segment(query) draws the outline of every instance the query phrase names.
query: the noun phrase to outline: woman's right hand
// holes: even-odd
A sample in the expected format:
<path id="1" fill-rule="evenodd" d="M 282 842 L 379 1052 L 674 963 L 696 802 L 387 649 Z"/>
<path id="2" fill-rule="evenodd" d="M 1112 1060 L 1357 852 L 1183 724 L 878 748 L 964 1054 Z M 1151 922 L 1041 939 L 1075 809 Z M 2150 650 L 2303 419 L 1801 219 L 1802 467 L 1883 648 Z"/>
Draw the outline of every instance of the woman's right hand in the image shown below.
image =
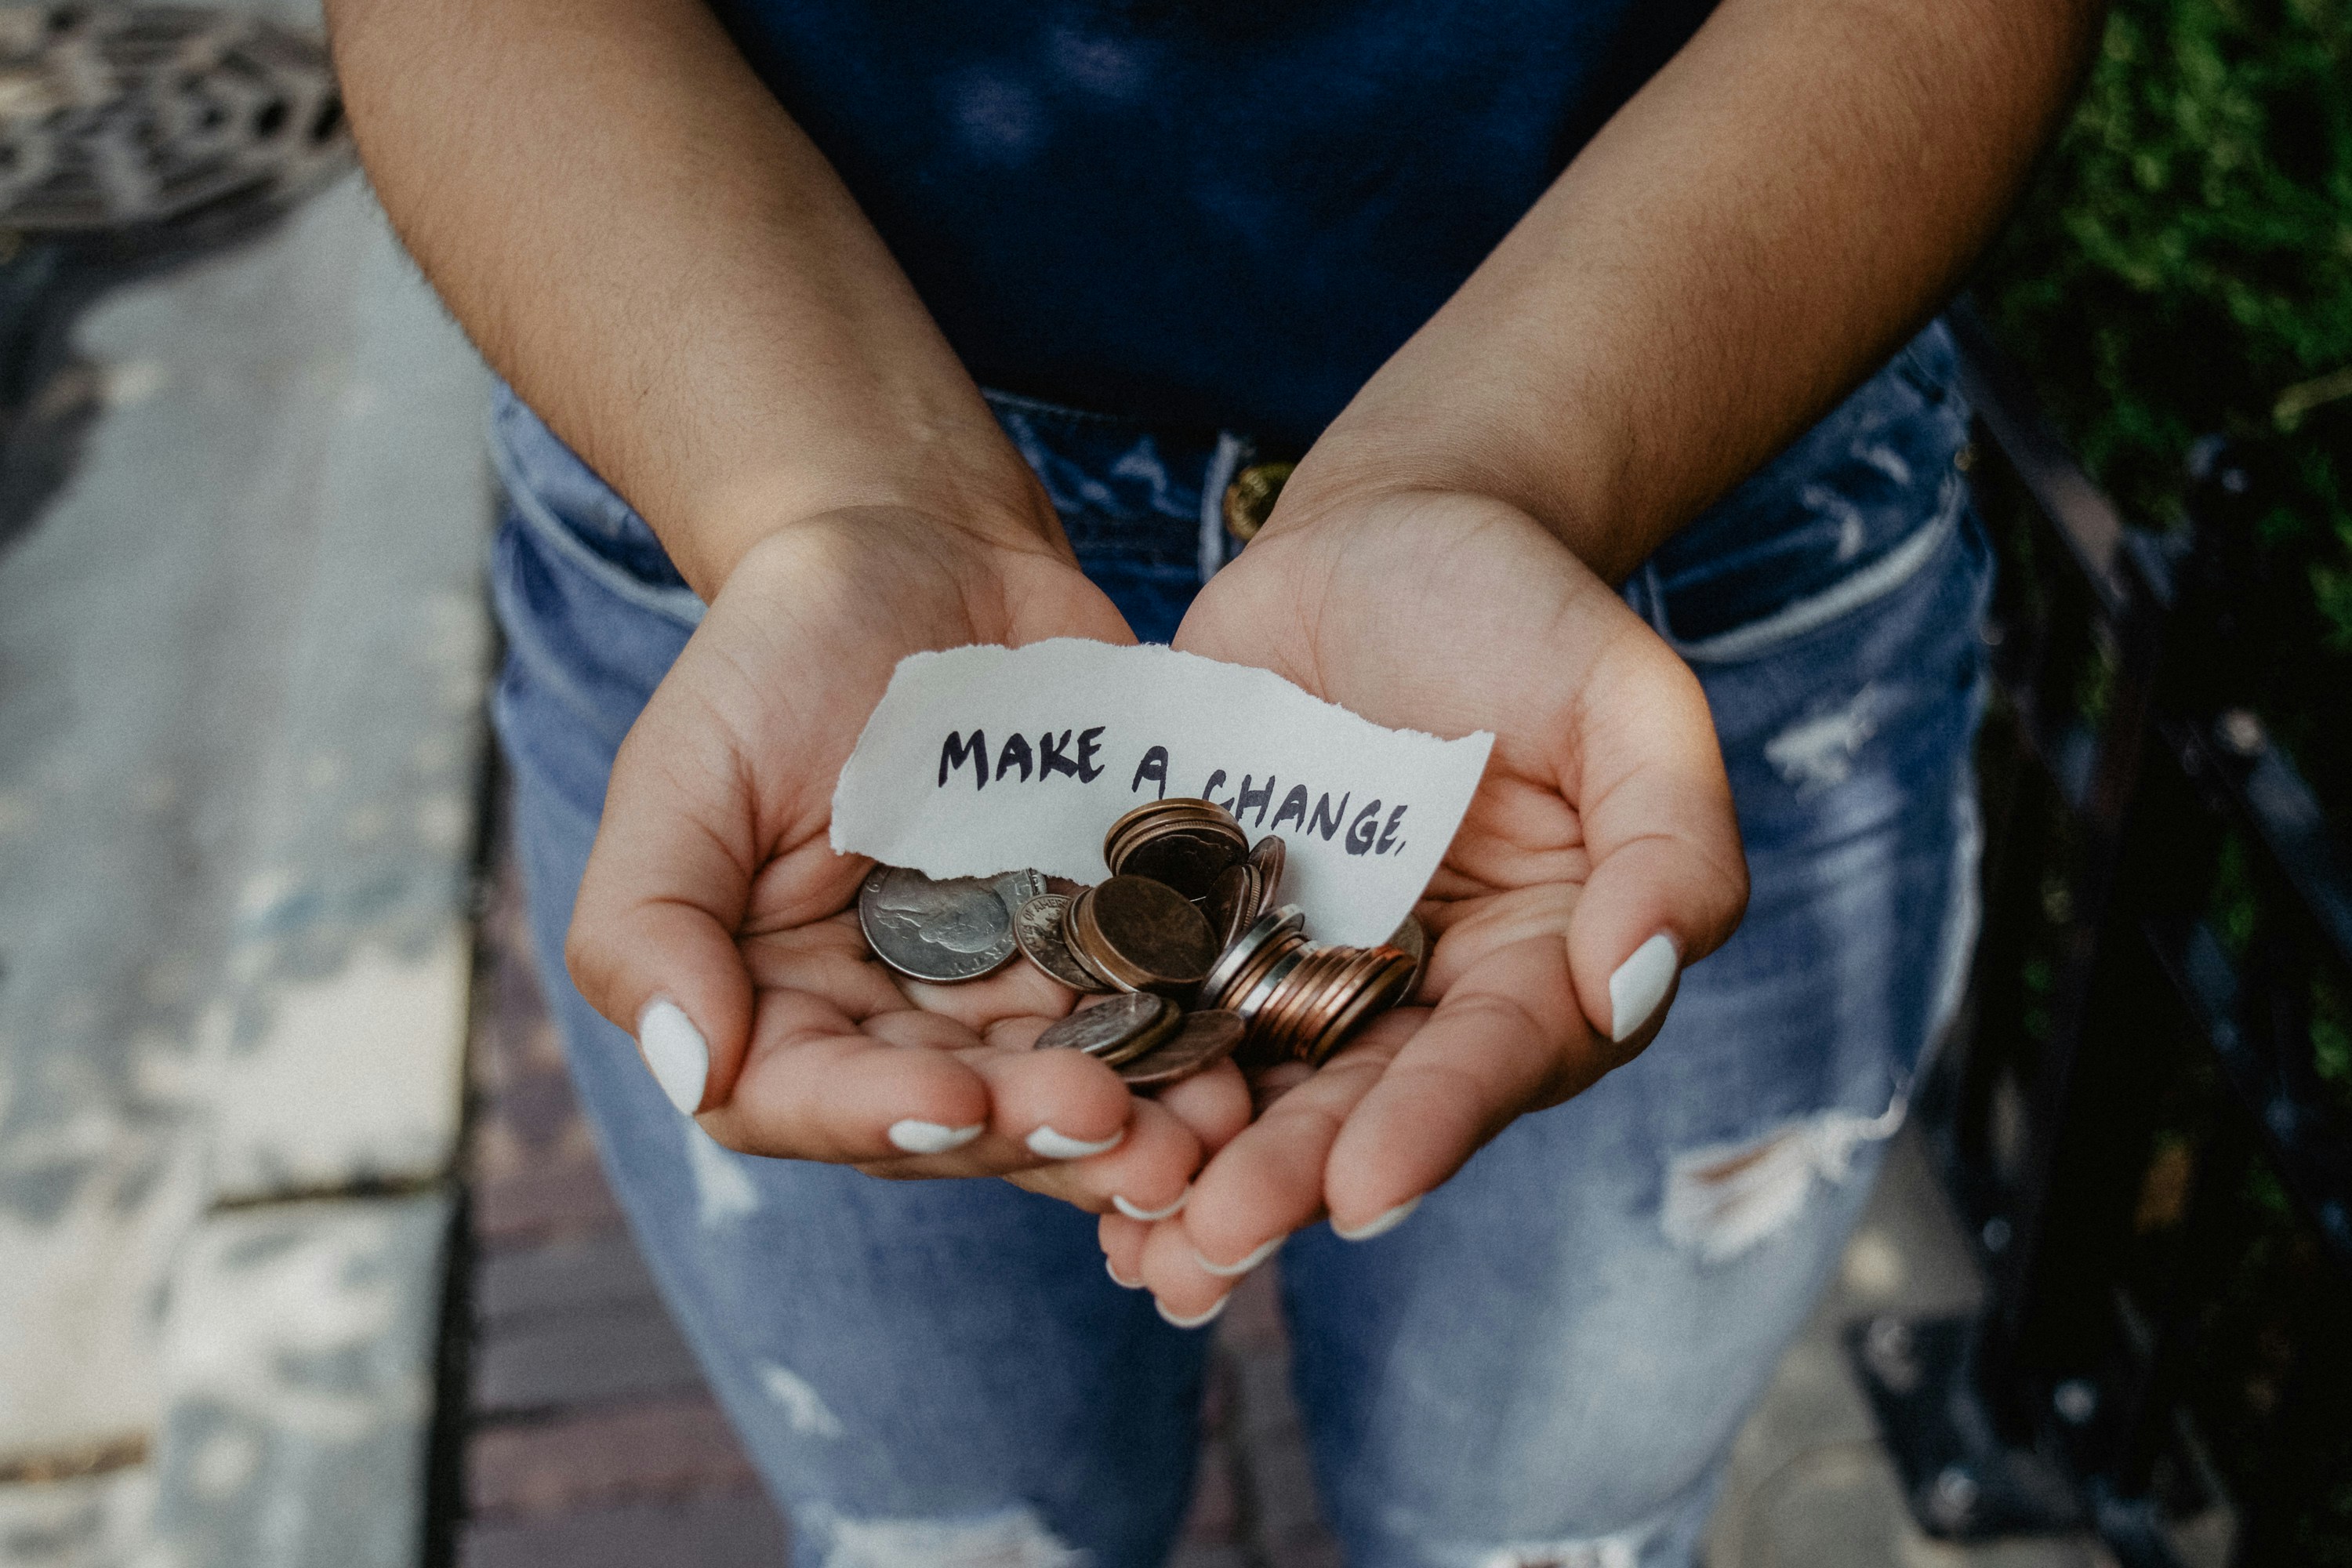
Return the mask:
<path id="1" fill-rule="evenodd" d="M 741 558 L 619 750 L 566 945 L 571 974 L 593 1006 L 635 1037 L 663 1089 L 719 1142 L 748 1153 L 843 1163 L 887 1177 L 1006 1175 L 1092 1210 L 1160 1211 L 1179 1199 L 1206 1152 L 1247 1121 L 1248 1099 L 1236 1073 L 1208 1074 L 1152 1101 L 1132 1098 L 1116 1074 L 1083 1053 L 1030 1049 L 1042 1028 L 1069 1010 L 1073 995 L 1023 963 L 965 985 L 930 985 L 896 976 L 867 952 L 852 904 L 871 861 L 831 850 L 831 802 L 837 775 L 900 658 L 916 651 L 1069 636 L 1131 643 L 1123 617 L 1053 541 L 1008 529 L 995 535 L 908 510 L 866 508 L 812 517 L 774 531 Z"/>

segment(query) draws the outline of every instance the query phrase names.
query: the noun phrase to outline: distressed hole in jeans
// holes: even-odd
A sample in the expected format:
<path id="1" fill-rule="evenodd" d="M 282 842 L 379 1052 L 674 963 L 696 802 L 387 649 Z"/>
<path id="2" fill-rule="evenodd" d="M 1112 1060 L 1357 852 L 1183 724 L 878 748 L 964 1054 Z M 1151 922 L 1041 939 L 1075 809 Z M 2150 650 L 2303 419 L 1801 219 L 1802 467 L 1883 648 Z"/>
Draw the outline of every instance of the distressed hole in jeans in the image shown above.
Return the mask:
<path id="1" fill-rule="evenodd" d="M 1478 1561 L 1477 1568 L 1635 1568 L 1639 1551 L 1639 1539 L 1627 1534 L 1608 1537 L 1543 1543 L 1516 1543 L 1500 1548 Z"/>
<path id="2" fill-rule="evenodd" d="M 824 1568 L 1086 1568 L 1090 1555 L 1061 1542 L 1032 1508 L 1019 1507 L 964 1521 L 850 1519 L 835 1515 L 818 1522 L 830 1538 Z"/>
<path id="3" fill-rule="evenodd" d="M 1891 1137 L 1905 1119 L 1906 1100 L 1899 1093 L 1876 1118 L 1835 1109 L 1783 1122 L 1748 1141 L 1706 1145 L 1679 1153 L 1668 1163 L 1661 1221 L 1668 1241 L 1710 1263 L 1728 1260 L 1789 1226 L 1800 1215 L 1818 1182 L 1839 1184 L 1850 1177 L 1853 1154 L 1862 1145 Z"/>

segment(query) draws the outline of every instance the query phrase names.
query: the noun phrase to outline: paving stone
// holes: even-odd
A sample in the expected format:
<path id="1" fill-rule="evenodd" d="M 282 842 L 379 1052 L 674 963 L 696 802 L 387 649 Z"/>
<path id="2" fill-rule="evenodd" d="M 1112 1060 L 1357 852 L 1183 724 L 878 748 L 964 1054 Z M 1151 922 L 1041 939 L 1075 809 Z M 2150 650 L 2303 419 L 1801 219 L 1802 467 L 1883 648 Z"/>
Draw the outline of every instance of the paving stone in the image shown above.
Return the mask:
<path id="1" fill-rule="evenodd" d="M 474 1407 L 478 1414 L 492 1415 L 543 1411 L 694 1390 L 703 1385 L 699 1369 L 665 1310 L 653 1307 L 636 1310 L 584 1313 L 530 1322 L 478 1341 L 473 1354 Z"/>
<path id="2" fill-rule="evenodd" d="M 478 1261 L 470 1288 L 478 1331 L 494 1331 L 534 1317 L 624 1310 L 662 1310 L 653 1279 L 627 1234 L 615 1231 L 553 1241 L 531 1249 L 488 1254 Z"/>
<path id="3" fill-rule="evenodd" d="M 472 1434 L 467 1454 L 467 1508 L 474 1518 L 572 1511 L 697 1494 L 737 1491 L 758 1485 L 755 1473 L 716 1402 L 698 1392 L 690 1396 L 565 1413 L 544 1421 L 486 1426 Z"/>
<path id="4" fill-rule="evenodd" d="M 722 1497 L 569 1514 L 548 1521 L 473 1522 L 465 1527 L 459 1542 L 458 1568 L 646 1568 L 649 1564 L 691 1564 L 695 1568 L 783 1568 L 789 1559 L 785 1528 L 763 1493 L 746 1491 Z"/>
<path id="5" fill-rule="evenodd" d="M 144 1540 L 153 1493 L 153 1471 L 144 1465 L 67 1479 L 0 1485 L 0 1568 L 115 1568 L 131 1563 Z"/>
<path id="6" fill-rule="evenodd" d="M 583 1154 L 535 1168 L 477 1181 L 471 1193 L 474 1230 L 485 1245 L 500 1247 L 538 1243 L 553 1236 L 618 1229 L 625 1221 L 593 1155 Z"/>
<path id="7" fill-rule="evenodd" d="M 168 1409 L 157 1447 L 156 1562 L 175 1568 L 416 1568 L 422 1548 L 427 1440 L 443 1296 L 442 1261 L 455 1208 L 446 1193 L 278 1205 L 216 1213 L 202 1222 L 173 1279 L 163 1351 Z"/>
<path id="8" fill-rule="evenodd" d="M 489 513 L 478 426 L 487 384 L 478 363 L 394 246 L 361 182 L 350 178 L 247 247 L 110 293 L 76 328 L 105 395 L 76 473 L 46 512 L 0 559 L 0 1464 L 153 1429 L 161 1413 L 155 1303 L 177 1247 L 223 1180 L 240 1192 L 331 1186 L 353 1173 L 422 1178 L 446 1171 L 456 1122 L 454 1023 L 463 998 L 462 914 L 487 645 L 479 563 Z M 273 0 L 255 8 L 315 25 L 310 0 Z"/>

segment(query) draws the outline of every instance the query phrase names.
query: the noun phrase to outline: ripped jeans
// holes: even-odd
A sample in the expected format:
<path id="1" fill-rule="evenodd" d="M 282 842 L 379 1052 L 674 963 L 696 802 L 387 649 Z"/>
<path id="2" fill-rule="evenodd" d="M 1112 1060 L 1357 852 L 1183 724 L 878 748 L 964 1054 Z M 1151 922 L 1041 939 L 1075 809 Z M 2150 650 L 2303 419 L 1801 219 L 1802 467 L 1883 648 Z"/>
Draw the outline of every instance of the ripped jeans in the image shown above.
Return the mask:
<path id="1" fill-rule="evenodd" d="M 1934 326 L 1813 431 L 1657 552 L 1625 595 L 1701 675 L 1729 768 L 1755 889 L 1745 924 L 1723 949 L 1686 971 L 1672 1016 L 1648 1052 L 1572 1101 L 1512 1123 L 1394 1233 L 1350 1245 L 1319 1225 L 1289 1239 L 1279 1264 L 1323 1508 L 1359 1568 L 1679 1568 L 1691 1563 L 1733 1436 L 1833 1267 L 1928 1044 L 1954 1005 L 1975 927 L 1976 814 L 1970 768 L 1990 563 L 1956 460 L 1966 436 L 1947 336 Z M 625 1034 L 592 1013 L 564 977 L 561 944 L 615 748 L 701 612 L 641 521 L 509 396 L 492 432 L 511 505 L 495 552 L 495 591 L 510 648 L 496 699 L 541 968 L 609 1173 L 667 1300 L 792 1527 L 804 1568 L 1139 1568 L 1164 1559 L 1187 1504 L 1209 1332 L 1178 1331 L 1105 1275 L 1090 1215 L 995 1181 L 880 1183 L 840 1168 L 729 1153 L 673 1111 Z M 1244 443 L 1229 435 L 1156 431 L 1005 397 L 995 406 L 1061 510 L 1078 555 L 1145 637 L 1168 637 L 1202 575 L 1232 553 L 1215 508 Z"/>

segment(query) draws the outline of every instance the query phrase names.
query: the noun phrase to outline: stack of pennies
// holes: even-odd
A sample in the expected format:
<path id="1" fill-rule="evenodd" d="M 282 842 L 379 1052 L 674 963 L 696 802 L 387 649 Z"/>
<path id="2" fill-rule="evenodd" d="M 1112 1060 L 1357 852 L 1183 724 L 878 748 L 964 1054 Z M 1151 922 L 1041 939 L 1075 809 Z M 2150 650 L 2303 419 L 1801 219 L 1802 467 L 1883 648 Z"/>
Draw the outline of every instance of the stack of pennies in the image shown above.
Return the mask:
<path id="1" fill-rule="evenodd" d="M 1105 1061 L 1138 1089 L 1178 1081 L 1241 1049 L 1253 1068 L 1294 1060 L 1318 1067 L 1367 1022 L 1414 994 L 1427 948 L 1420 924 L 1410 915 L 1388 942 L 1369 949 L 1313 943 L 1297 906 L 1274 907 L 1286 865 L 1285 841 L 1270 834 L 1254 846 L 1230 812 L 1202 798 L 1149 802 L 1114 823 L 1104 842 L 1108 879 L 1069 894 L 1051 890 L 1034 870 L 986 878 L 933 879 L 911 870 L 877 866 L 859 893 L 859 918 L 870 946 L 888 966 L 915 979 L 948 984 L 991 974 L 1017 952 L 1062 986 L 1108 999 L 1082 1006 L 1039 1037 L 1039 1048 L 1076 1048 Z"/>

